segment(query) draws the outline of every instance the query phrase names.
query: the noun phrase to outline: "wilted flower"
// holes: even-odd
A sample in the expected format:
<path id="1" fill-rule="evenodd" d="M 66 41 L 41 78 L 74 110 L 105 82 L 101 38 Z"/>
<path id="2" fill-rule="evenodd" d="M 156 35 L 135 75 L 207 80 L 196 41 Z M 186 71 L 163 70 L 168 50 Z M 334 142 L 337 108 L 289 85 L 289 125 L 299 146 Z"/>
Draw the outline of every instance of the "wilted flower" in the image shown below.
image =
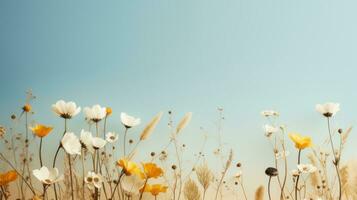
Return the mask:
<path id="1" fill-rule="evenodd" d="M 337 103 L 326 103 L 324 104 L 317 104 L 316 107 L 316 111 L 320 113 L 326 117 L 331 117 L 335 115 L 340 109 L 340 105 Z"/>
<path id="2" fill-rule="evenodd" d="M 66 102 L 62 100 L 60 100 L 56 102 L 57 103 L 52 105 L 52 109 L 56 114 L 65 119 L 69 119 L 73 117 L 79 113 L 81 109 L 79 106 L 78 108 L 74 102 Z"/>
<path id="3" fill-rule="evenodd" d="M 103 177 L 99 174 L 97 174 L 94 172 L 89 171 L 87 174 L 86 178 L 85 176 L 85 181 L 88 185 L 89 188 L 93 188 L 93 187 L 97 188 L 101 188 L 102 186 L 103 181 Z"/>
<path id="4" fill-rule="evenodd" d="M 37 136 L 42 138 L 43 137 L 47 136 L 53 129 L 53 127 L 46 126 L 41 124 L 38 124 L 33 127 L 30 127 L 30 131 L 31 129 L 33 133 Z"/>
<path id="5" fill-rule="evenodd" d="M 108 132 L 106 135 L 106 141 L 110 143 L 113 143 L 117 141 L 119 137 L 118 136 L 116 133 L 112 132 Z"/>
<path id="6" fill-rule="evenodd" d="M 164 193 L 166 192 L 168 187 L 161 184 L 154 184 L 152 185 L 148 184 L 144 186 L 146 187 L 141 189 L 142 192 L 149 192 L 154 196 L 156 196 L 160 194 L 160 193 Z"/>
<path id="7" fill-rule="evenodd" d="M 81 144 L 78 138 L 75 134 L 71 132 L 66 132 L 61 141 L 61 143 L 63 147 L 67 153 L 72 155 L 76 154 L 80 155 L 81 153 Z"/>
<path id="8" fill-rule="evenodd" d="M 64 178 L 63 175 L 60 175 L 58 169 L 56 168 L 48 169 L 48 168 L 44 166 L 39 169 L 37 169 L 33 170 L 33 175 L 40 181 L 44 184 L 49 185 L 57 182 L 62 180 Z"/>
<path id="9" fill-rule="evenodd" d="M 163 170 L 154 163 L 143 163 L 143 178 L 149 179 L 150 178 L 157 178 L 163 175 Z"/>
<path id="10" fill-rule="evenodd" d="M 310 164 L 299 164 L 297 167 L 299 172 L 302 173 L 312 173 L 316 171 L 317 169 L 314 165 Z"/>
<path id="11" fill-rule="evenodd" d="M 265 173 L 266 175 L 271 177 L 279 175 L 278 174 L 278 170 L 277 169 L 272 167 L 268 167 L 265 171 Z"/>
<path id="12" fill-rule="evenodd" d="M 311 147 L 312 146 L 312 142 L 310 137 L 306 136 L 306 137 L 299 135 L 301 134 L 295 134 L 291 133 L 290 132 L 289 137 L 295 144 L 295 147 L 300 150 L 304 149 L 308 147 Z"/>
<path id="13" fill-rule="evenodd" d="M 139 125 L 141 121 L 140 118 L 136 118 L 127 114 L 123 112 L 121 114 L 121 121 L 123 125 L 127 128 L 129 128 Z"/>
<path id="14" fill-rule="evenodd" d="M 275 116 L 275 117 L 279 116 L 279 113 L 277 111 L 271 110 L 266 110 L 264 111 L 263 112 L 262 110 L 261 115 L 265 117 Z"/>
<path id="15" fill-rule="evenodd" d="M 5 173 L 1 173 L 0 176 L 0 186 L 4 186 L 17 179 L 17 174 L 15 170 L 10 170 L 12 171 L 9 171 Z"/>
<path id="16" fill-rule="evenodd" d="M 92 121 L 94 122 L 98 122 L 103 119 L 106 115 L 106 108 L 99 105 L 95 105 L 90 108 L 91 107 L 85 107 L 84 110 L 85 115 L 87 119 Z"/>
<path id="17" fill-rule="evenodd" d="M 131 174 L 140 175 L 141 172 L 139 168 L 135 162 L 130 161 L 127 159 L 120 159 L 116 164 L 123 169 L 123 172 L 128 176 L 133 175 Z"/>

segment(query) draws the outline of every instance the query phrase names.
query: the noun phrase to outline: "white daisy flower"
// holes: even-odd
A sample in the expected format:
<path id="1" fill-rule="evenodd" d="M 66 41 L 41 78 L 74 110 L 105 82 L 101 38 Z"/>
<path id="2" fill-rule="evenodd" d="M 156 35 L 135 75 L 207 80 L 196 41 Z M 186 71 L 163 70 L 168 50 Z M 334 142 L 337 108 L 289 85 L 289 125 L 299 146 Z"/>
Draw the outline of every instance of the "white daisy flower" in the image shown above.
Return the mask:
<path id="1" fill-rule="evenodd" d="M 314 165 L 310 164 L 299 164 L 297 167 L 299 172 L 302 173 L 312 173 L 316 171 L 317 169 Z"/>
<path id="2" fill-rule="evenodd" d="M 106 141 L 110 143 L 113 143 L 117 141 L 119 137 L 118 134 L 117 134 L 113 132 L 108 132 L 106 135 Z"/>
<path id="3" fill-rule="evenodd" d="M 100 174 L 96 174 L 95 172 L 89 171 L 87 174 L 86 178 L 85 176 L 85 183 L 87 183 L 89 188 L 93 189 L 93 187 L 98 188 L 98 189 L 102 187 L 103 179 L 103 178 Z"/>
<path id="4" fill-rule="evenodd" d="M 90 108 L 91 107 L 85 107 L 84 110 L 85 115 L 87 119 L 92 121 L 94 122 L 98 122 L 104 118 L 105 116 L 106 118 L 106 107 L 102 107 L 99 105 L 95 105 Z"/>
<path id="5" fill-rule="evenodd" d="M 60 175 L 58 169 L 56 168 L 48 169 L 48 168 L 44 166 L 39 169 L 36 169 L 32 171 L 34 176 L 40 181 L 44 184 L 49 185 L 57 182 L 63 180 L 63 175 Z"/>
<path id="6" fill-rule="evenodd" d="M 80 137 L 80 141 L 82 145 L 82 147 L 83 147 L 89 151 L 89 152 L 93 154 L 94 153 L 94 149 L 92 143 L 93 137 L 91 132 L 86 131 L 82 129 L 81 132 Z"/>
<path id="7" fill-rule="evenodd" d="M 76 106 L 76 103 L 72 102 L 66 102 L 63 100 L 59 100 L 54 104 L 52 105 L 52 109 L 56 114 L 65 119 L 69 119 L 73 117 L 79 113 L 81 109 L 81 108 Z"/>
<path id="8" fill-rule="evenodd" d="M 106 145 L 107 141 L 99 137 L 93 137 L 92 140 L 92 144 L 93 148 L 97 150 L 102 148 Z"/>
<path id="9" fill-rule="evenodd" d="M 78 138 L 75 134 L 71 132 L 66 132 L 61 141 L 61 143 L 63 147 L 67 153 L 72 155 L 76 154 L 80 155 L 81 153 L 81 144 Z"/>
<path id="10" fill-rule="evenodd" d="M 320 113 L 324 116 L 327 117 L 331 117 L 335 115 L 340 109 L 340 104 L 336 103 L 327 103 L 323 104 L 317 104 L 316 107 L 316 111 Z"/>
<path id="11" fill-rule="evenodd" d="M 121 114 L 121 121 L 123 125 L 127 128 L 129 128 L 139 125 L 141 121 L 140 118 L 136 118 L 127 114 L 123 112 Z"/>
<path id="12" fill-rule="evenodd" d="M 269 137 L 274 133 L 278 132 L 279 130 L 277 127 L 266 124 L 263 128 L 264 128 L 266 138 L 267 137 Z"/>

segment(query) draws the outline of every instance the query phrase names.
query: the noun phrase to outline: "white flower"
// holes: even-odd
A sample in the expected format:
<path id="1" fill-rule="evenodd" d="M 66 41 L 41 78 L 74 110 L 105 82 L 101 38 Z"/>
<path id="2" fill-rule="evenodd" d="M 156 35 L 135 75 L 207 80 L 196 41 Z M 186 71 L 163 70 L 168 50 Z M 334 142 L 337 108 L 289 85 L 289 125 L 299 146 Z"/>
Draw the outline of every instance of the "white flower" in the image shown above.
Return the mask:
<path id="1" fill-rule="evenodd" d="M 144 184 L 144 180 L 139 177 L 140 176 L 134 175 L 128 176 L 124 175 L 121 180 L 121 186 L 126 193 L 132 195 L 139 194 L 140 189 L 142 188 Z"/>
<path id="2" fill-rule="evenodd" d="M 90 108 L 89 107 L 85 107 L 84 110 L 85 115 L 88 120 L 92 120 L 94 122 L 98 122 L 103 119 L 106 115 L 106 108 L 99 105 L 95 105 Z"/>
<path id="3" fill-rule="evenodd" d="M 337 103 L 326 103 L 324 104 L 317 104 L 316 107 L 316 111 L 320 113 L 326 117 L 331 117 L 335 115 L 340 109 L 340 105 Z"/>
<path id="4" fill-rule="evenodd" d="M 264 110 L 266 111 L 262 111 L 261 114 L 262 116 L 267 117 L 273 116 L 278 117 L 279 115 L 280 114 L 276 111 L 272 110 Z"/>
<path id="5" fill-rule="evenodd" d="M 310 164 L 299 164 L 297 167 L 299 172 L 302 173 L 312 173 L 316 171 L 317 169 L 314 165 Z"/>
<path id="6" fill-rule="evenodd" d="M 292 176 L 299 176 L 300 174 L 298 170 L 295 169 L 291 171 Z"/>
<path id="7" fill-rule="evenodd" d="M 33 175 L 40 181 L 44 184 L 49 185 L 62 180 L 63 179 L 63 175 L 59 175 L 59 172 L 57 168 L 53 168 L 49 170 L 47 167 L 44 166 L 39 169 L 37 169 L 33 170 Z"/>
<path id="8" fill-rule="evenodd" d="M 118 139 L 118 135 L 116 133 L 112 132 L 108 132 L 106 135 L 106 141 L 110 143 L 113 143 L 117 141 Z"/>
<path id="9" fill-rule="evenodd" d="M 52 105 L 52 110 L 58 115 L 63 118 L 68 119 L 72 118 L 80 112 L 81 108 L 76 106 L 77 105 L 73 102 L 66 102 L 62 100 L 60 100 L 56 102 L 57 103 Z"/>
<path id="10" fill-rule="evenodd" d="M 80 142 L 81 142 L 83 147 L 87 149 L 89 152 L 93 154 L 94 153 L 94 149 L 92 145 L 92 143 L 93 137 L 91 132 L 86 131 L 82 129 L 81 131 L 80 138 Z"/>
<path id="11" fill-rule="evenodd" d="M 127 128 L 129 128 L 139 125 L 141 121 L 140 118 L 136 118 L 132 116 L 125 114 L 127 113 L 122 112 L 121 115 L 121 121 L 123 125 Z"/>
<path id="12" fill-rule="evenodd" d="M 235 174 L 235 178 L 239 178 L 238 179 L 242 176 L 243 172 L 240 170 Z"/>
<path id="13" fill-rule="evenodd" d="M 75 134 L 71 132 L 67 132 L 63 137 L 61 141 L 61 143 L 64 149 L 65 149 L 67 153 L 72 155 L 76 154 L 80 155 L 81 153 L 81 144 L 78 138 Z"/>
<path id="14" fill-rule="evenodd" d="M 279 130 L 278 128 L 267 124 L 264 126 L 265 135 L 268 137 L 269 137 L 274 133 L 278 132 Z"/>
<path id="15" fill-rule="evenodd" d="M 94 149 L 100 149 L 104 147 L 107 142 L 107 141 L 99 137 L 93 137 L 92 140 L 92 145 Z"/>
<path id="16" fill-rule="evenodd" d="M 277 152 L 275 155 L 276 159 L 286 158 L 290 153 L 289 151 L 280 151 L 282 152 Z"/>
<path id="17" fill-rule="evenodd" d="M 87 174 L 86 178 L 85 176 L 85 181 L 88 185 L 88 187 L 92 189 L 94 185 L 95 188 L 101 188 L 103 180 L 103 177 L 99 174 L 97 174 L 94 172 L 89 171 Z"/>

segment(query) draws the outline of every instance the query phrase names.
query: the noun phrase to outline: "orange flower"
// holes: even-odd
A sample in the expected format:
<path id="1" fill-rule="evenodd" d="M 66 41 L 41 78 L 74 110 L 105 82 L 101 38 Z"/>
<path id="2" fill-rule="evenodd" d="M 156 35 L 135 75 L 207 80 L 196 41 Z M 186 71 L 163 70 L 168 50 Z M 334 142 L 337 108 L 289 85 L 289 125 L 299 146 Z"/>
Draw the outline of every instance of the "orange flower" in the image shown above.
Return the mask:
<path id="1" fill-rule="evenodd" d="M 154 163 L 143 163 L 142 166 L 143 164 L 144 173 L 142 174 L 142 178 L 147 178 L 145 179 L 153 178 L 157 178 L 161 176 L 162 176 L 163 172 L 163 170 Z"/>
<path id="2" fill-rule="evenodd" d="M 154 196 L 156 197 L 160 192 L 164 193 L 166 192 L 168 187 L 161 184 L 155 184 L 151 185 L 147 184 L 144 188 L 140 189 L 140 192 L 149 192 Z"/>
<path id="3" fill-rule="evenodd" d="M 15 170 L 10 170 L 12 171 L 9 171 L 3 174 L 0 174 L 0 186 L 2 186 L 6 185 L 11 182 L 17 179 L 17 174 Z"/>
<path id="4" fill-rule="evenodd" d="M 44 125 L 38 124 L 34 127 L 32 127 L 30 128 L 35 135 L 42 138 L 43 137 L 47 136 L 51 131 L 52 131 L 53 127 L 46 126 Z"/>
<path id="5" fill-rule="evenodd" d="M 290 132 L 289 137 L 295 144 L 295 147 L 300 150 L 304 149 L 308 147 L 311 147 L 312 146 L 312 142 L 311 138 L 307 136 L 306 137 L 299 135 L 301 134 L 295 134 L 291 133 Z"/>
<path id="6" fill-rule="evenodd" d="M 139 168 L 135 162 L 130 161 L 127 159 L 119 159 L 121 160 L 117 161 L 117 166 L 121 167 L 126 175 L 129 176 L 133 174 L 140 175 L 141 173 L 140 169 Z"/>
<path id="7" fill-rule="evenodd" d="M 106 107 L 106 116 L 108 116 L 112 114 L 112 109 L 110 107 Z"/>
<path id="8" fill-rule="evenodd" d="M 30 112 L 32 108 L 30 104 L 25 104 L 22 109 L 23 109 L 24 112 Z"/>

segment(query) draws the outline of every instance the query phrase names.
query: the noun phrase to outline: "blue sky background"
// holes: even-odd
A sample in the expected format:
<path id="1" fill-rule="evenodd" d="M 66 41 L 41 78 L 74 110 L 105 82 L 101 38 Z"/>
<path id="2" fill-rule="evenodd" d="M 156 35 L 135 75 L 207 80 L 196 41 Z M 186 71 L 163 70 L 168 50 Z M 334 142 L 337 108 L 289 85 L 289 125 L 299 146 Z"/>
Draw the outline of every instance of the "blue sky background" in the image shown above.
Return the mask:
<path id="1" fill-rule="evenodd" d="M 38 98 L 33 105 L 37 121 L 58 127 L 63 122 L 51 112 L 50 106 L 59 99 L 72 100 L 83 107 L 98 103 L 104 106 L 111 106 L 115 112 L 110 120 L 111 130 L 122 131 L 119 121 L 120 112 L 124 111 L 142 118 L 144 124 L 159 111 L 173 110 L 178 120 L 185 112 L 193 111 L 194 117 L 182 140 L 187 142 L 189 148 L 196 150 L 201 137 L 199 127 L 204 126 L 210 136 L 206 150 L 209 155 L 217 145 L 215 134 L 216 109 L 219 105 L 225 109 L 224 138 L 228 146 L 234 148 L 236 161 L 242 161 L 246 167 L 247 176 L 255 177 L 246 181 L 254 188 L 257 177 L 263 177 L 263 169 L 272 163 L 269 146 L 263 135 L 262 126 L 265 122 L 259 111 L 266 109 L 275 109 L 281 112 L 280 121 L 286 124 L 288 129 L 311 135 L 318 145 L 327 135 L 325 120 L 314 111 L 315 104 L 330 101 L 341 102 L 341 110 L 333 123 L 335 128 L 356 125 L 357 115 L 356 74 L 357 30 L 355 23 L 357 2 L 352 0 L 314 0 L 286 1 L 238 0 L 216 1 L 211 0 L 149 1 L 15 1 L 2 0 L 0 4 L 0 63 L 1 71 L 0 86 L 1 100 L 0 107 L 2 124 L 9 124 L 9 116 L 23 105 L 26 90 L 31 88 Z M 159 149 L 168 139 L 164 121 L 150 140 L 142 146 L 147 151 Z M 346 150 L 346 159 L 356 157 L 356 135 L 352 133 L 350 143 Z M 82 113 L 70 123 L 72 130 L 78 133 L 84 122 Z M 56 144 L 61 136 L 54 134 L 48 138 L 48 144 Z M 141 131 L 143 125 L 135 131 Z"/>

